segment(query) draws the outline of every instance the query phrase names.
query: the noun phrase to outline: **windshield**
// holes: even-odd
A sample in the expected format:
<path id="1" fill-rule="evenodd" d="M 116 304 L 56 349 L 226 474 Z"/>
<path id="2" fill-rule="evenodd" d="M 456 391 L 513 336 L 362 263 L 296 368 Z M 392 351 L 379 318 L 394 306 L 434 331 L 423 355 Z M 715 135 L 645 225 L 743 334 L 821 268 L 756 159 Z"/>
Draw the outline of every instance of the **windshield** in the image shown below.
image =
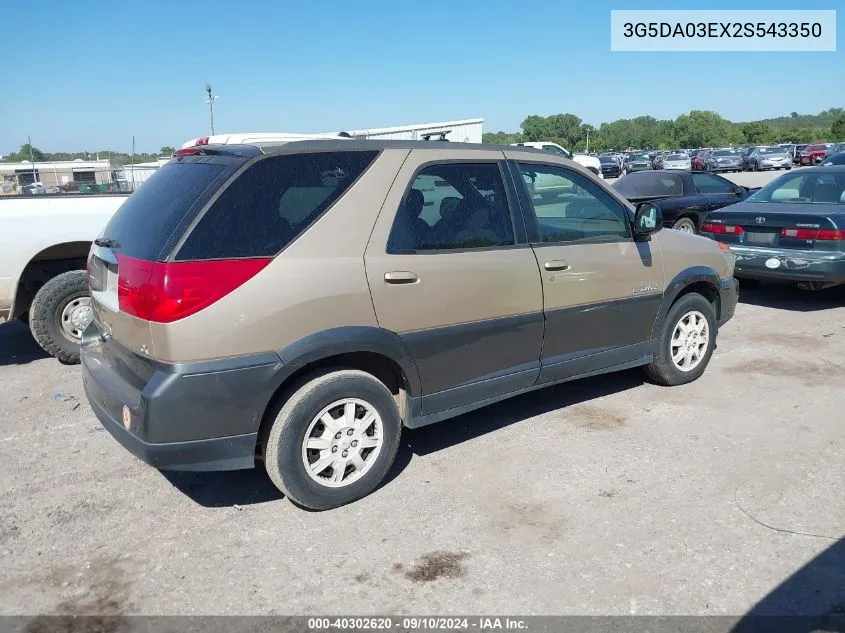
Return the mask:
<path id="1" fill-rule="evenodd" d="M 820 171 L 813 169 L 810 173 L 784 174 L 750 196 L 746 200 L 752 203 L 794 203 L 817 204 L 835 204 L 845 206 L 845 173 Z"/>
<path id="2" fill-rule="evenodd" d="M 713 152 L 714 157 L 715 156 L 735 156 L 738 154 L 737 150 L 718 150 Z"/>
<path id="3" fill-rule="evenodd" d="M 616 163 L 616 160 L 609 156 L 600 156 L 599 159 L 601 163 L 606 164 L 612 163 Z"/>
<path id="4" fill-rule="evenodd" d="M 677 153 L 666 156 L 666 160 L 671 161 L 685 161 L 689 160 L 689 156 L 685 154 L 680 154 Z"/>
<path id="5" fill-rule="evenodd" d="M 820 144 L 816 145 L 811 145 L 809 148 L 810 151 L 819 151 L 826 150 L 828 146 L 825 144 Z"/>
<path id="6" fill-rule="evenodd" d="M 770 147 L 766 148 L 759 149 L 760 154 L 768 155 L 773 154 L 782 154 L 786 153 L 784 149 L 779 147 Z"/>
<path id="7" fill-rule="evenodd" d="M 649 159 L 650 158 L 646 155 L 642 154 L 639 154 L 631 156 L 630 160 L 633 161 L 648 161 Z"/>

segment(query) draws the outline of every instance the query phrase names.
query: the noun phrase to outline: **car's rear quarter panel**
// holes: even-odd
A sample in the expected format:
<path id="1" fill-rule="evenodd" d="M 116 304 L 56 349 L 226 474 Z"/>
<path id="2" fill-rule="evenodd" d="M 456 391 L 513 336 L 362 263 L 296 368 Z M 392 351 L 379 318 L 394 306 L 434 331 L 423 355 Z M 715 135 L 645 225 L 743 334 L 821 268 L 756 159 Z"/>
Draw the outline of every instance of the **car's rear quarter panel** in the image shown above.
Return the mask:
<path id="1" fill-rule="evenodd" d="M 179 362 L 218 359 L 278 350 L 310 334 L 340 326 L 376 326 L 377 322 L 367 282 L 363 255 L 384 198 L 409 150 L 386 149 L 344 196 L 257 275 L 211 306 L 191 316 L 169 324 L 151 323 L 151 330 L 155 356 L 160 360 Z"/>

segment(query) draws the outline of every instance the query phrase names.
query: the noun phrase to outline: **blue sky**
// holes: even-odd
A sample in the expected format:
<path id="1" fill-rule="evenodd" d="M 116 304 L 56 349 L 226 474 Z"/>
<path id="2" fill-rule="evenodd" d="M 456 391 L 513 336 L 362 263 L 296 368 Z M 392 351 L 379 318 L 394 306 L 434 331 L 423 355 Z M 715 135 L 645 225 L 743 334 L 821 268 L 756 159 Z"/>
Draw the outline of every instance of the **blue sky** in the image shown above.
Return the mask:
<path id="1" fill-rule="evenodd" d="M 30 134 L 34 145 L 48 151 L 113 149 L 128 152 L 134 134 L 138 151 L 153 151 L 207 133 L 207 112 L 202 87 L 209 81 L 219 98 L 215 105 L 216 131 L 268 131 L 319 132 L 484 116 L 486 131 L 516 131 L 527 114 L 574 113 L 590 124 L 645 114 L 668 119 L 691 109 L 712 109 L 735 121 L 845 106 L 845 44 L 840 34 L 836 53 L 650 53 L 610 52 L 610 9 L 686 8 L 679 3 L 552 0 L 499 1 L 453 0 L 400 1 L 154 0 L 109 3 L 84 0 L 67 6 L 58 6 L 18 20 L 0 37 L 0 58 L 6 59 L 0 91 L 0 154 L 17 149 Z M 738 6 L 736 2 L 689 3 L 688 8 L 729 9 L 839 9 L 837 31 L 845 34 L 845 5 L 835 0 L 802 3 L 750 0 Z"/>

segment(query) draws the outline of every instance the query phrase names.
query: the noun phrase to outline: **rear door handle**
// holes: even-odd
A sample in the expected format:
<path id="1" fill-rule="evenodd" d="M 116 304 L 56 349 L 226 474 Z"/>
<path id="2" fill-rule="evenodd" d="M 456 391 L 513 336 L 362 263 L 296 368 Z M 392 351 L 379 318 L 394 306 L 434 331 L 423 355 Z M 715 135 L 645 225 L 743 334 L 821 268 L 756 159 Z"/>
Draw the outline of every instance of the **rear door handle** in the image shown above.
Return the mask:
<path id="1" fill-rule="evenodd" d="M 392 284 L 409 284 L 417 282 L 419 279 L 415 273 L 408 271 L 395 271 L 391 272 L 384 273 L 384 282 Z"/>
<path id="2" fill-rule="evenodd" d="M 566 270 L 570 267 L 567 261 L 561 260 L 551 260 L 545 262 L 544 265 L 545 270 L 550 271 L 557 271 Z"/>

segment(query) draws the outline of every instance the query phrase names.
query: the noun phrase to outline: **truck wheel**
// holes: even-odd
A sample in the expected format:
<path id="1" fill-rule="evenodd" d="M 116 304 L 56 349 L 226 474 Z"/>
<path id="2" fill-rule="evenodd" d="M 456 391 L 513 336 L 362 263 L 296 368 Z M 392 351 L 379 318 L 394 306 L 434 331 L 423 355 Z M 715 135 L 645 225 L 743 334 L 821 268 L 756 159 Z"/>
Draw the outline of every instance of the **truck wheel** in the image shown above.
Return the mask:
<path id="1" fill-rule="evenodd" d="M 688 217 L 682 217 L 673 224 L 671 228 L 675 230 L 694 234 L 697 233 L 696 226 L 694 220 Z"/>
<path id="2" fill-rule="evenodd" d="M 268 435 L 264 457 L 265 467 L 272 482 L 294 503 L 315 510 L 331 509 L 357 500 L 373 491 L 386 475 L 396 457 L 401 433 L 401 421 L 395 398 L 383 383 L 370 374 L 359 370 L 337 369 L 314 377 L 303 384 L 278 409 Z"/>
<path id="3" fill-rule="evenodd" d="M 712 305 L 699 293 L 691 293 L 681 297 L 672 307 L 666 317 L 652 363 L 644 368 L 647 377 L 655 383 L 666 386 L 674 386 L 692 382 L 701 376 L 707 367 L 714 349 L 717 332 L 717 319 Z"/>
<path id="4" fill-rule="evenodd" d="M 64 273 L 52 278 L 39 289 L 33 300 L 29 311 L 30 329 L 36 341 L 45 351 L 65 364 L 74 364 L 79 362 L 80 346 L 82 333 L 93 318 L 86 271 L 79 270 Z"/>

